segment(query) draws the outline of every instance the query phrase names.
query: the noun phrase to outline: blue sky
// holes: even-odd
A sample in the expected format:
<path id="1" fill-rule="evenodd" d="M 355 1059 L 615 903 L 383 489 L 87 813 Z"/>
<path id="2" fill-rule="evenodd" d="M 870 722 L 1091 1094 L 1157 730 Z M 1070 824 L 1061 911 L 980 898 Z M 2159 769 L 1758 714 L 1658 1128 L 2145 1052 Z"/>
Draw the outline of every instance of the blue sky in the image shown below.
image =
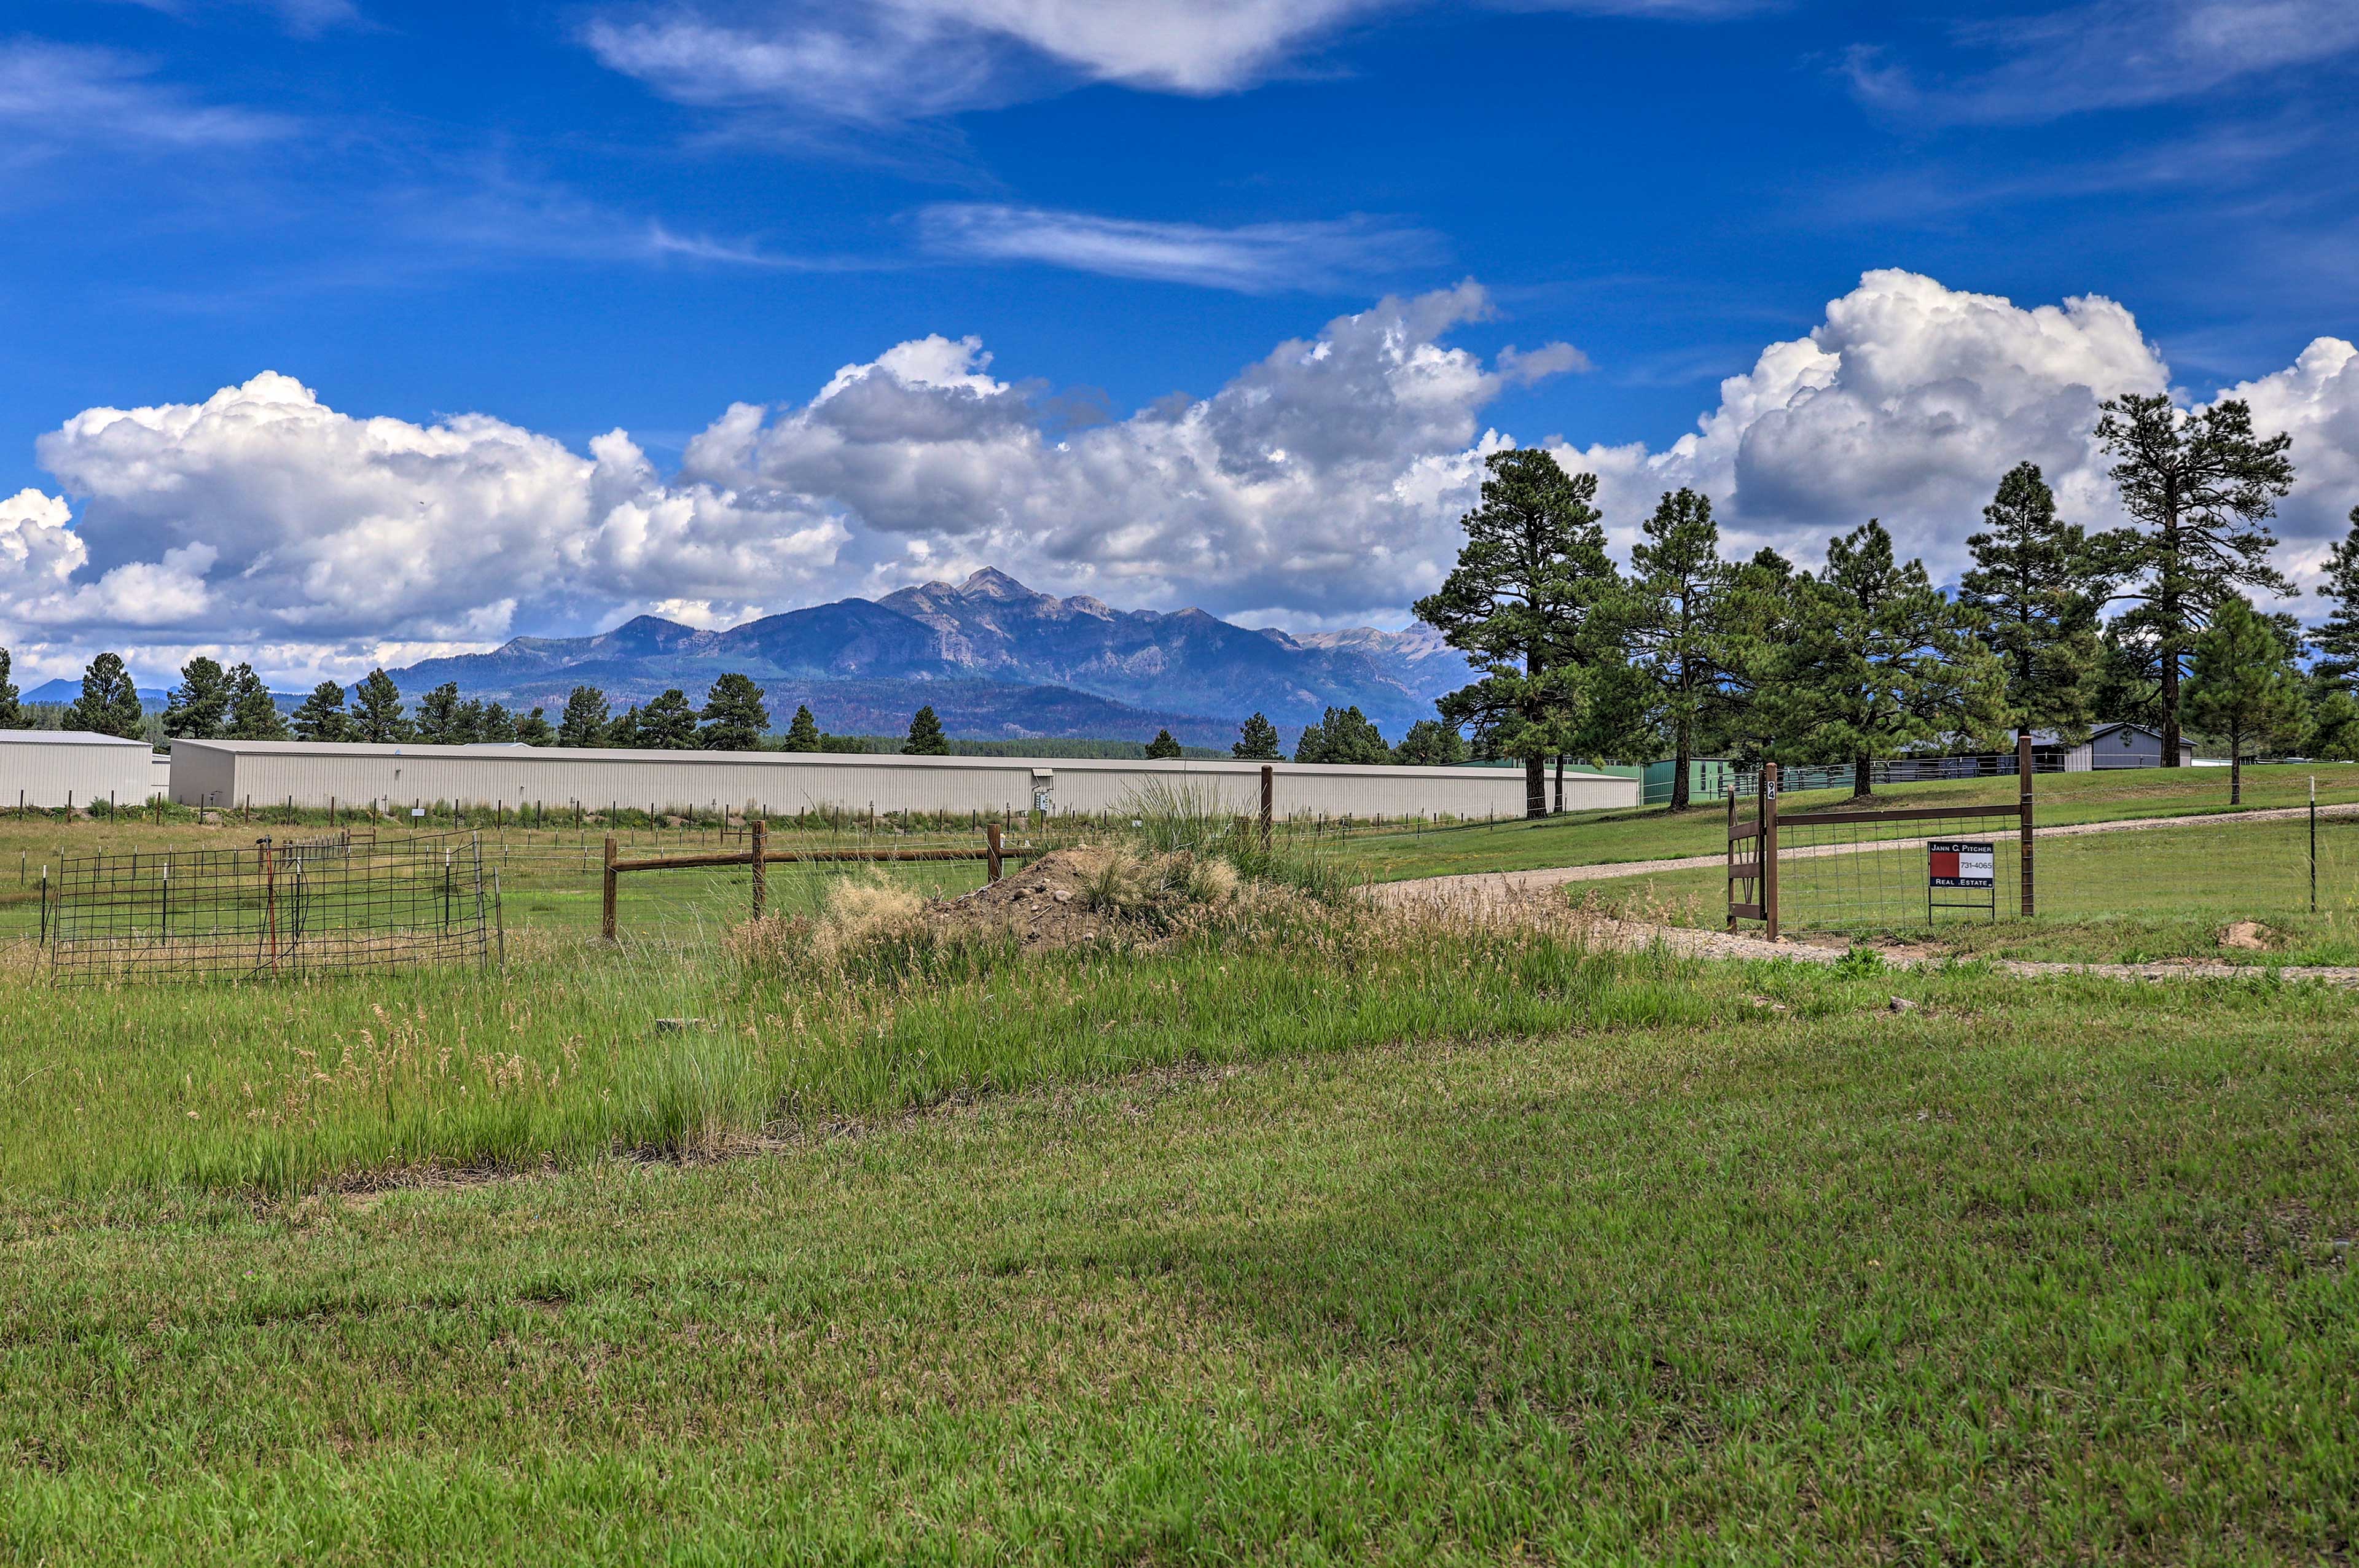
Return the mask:
<path id="1" fill-rule="evenodd" d="M 2316 459 L 2281 530 L 2299 570 L 2358 496 L 2359 373 L 2307 347 L 2354 337 L 2353 133 L 2359 10 L 2337 0 L 2125 0 L 1977 7 L 1686 0 L 1481 5 L 1361 0 L 897 0 L 886 5 L 712 0 L 570 5 L 371 0 L 35 0 L 0 35 L 0 300 L 13 320 L 0 394 L 0 642 L 52 674 L 106 642 L 165 662 L 198 646 L 250 649 L 288 677 L 527 632 L 592 630 L 648 607 L 712 622 L 994 561 L 1048 589 L 1306 626 L 1386 622 L 1440 568 L 1485 436 L 1555 443 L 1598 471 L 1619 535 L 1669 481 L 1713 488 L 1737 535 L 1795 546 L 1880 512 L 1945 576 L 1995 475 L 2021 455 L 2056 466 L 2091 522 L 2104 522 L 2100 465 L 2083 449 L 2087 408 L 2143 377 L 2200 401 L 2244 383 Z M 1832 370 L 1769 374 L 1765 349 L 1809 340 Z M 1674 448 L 1717 412 L 1724 451 Z"/>

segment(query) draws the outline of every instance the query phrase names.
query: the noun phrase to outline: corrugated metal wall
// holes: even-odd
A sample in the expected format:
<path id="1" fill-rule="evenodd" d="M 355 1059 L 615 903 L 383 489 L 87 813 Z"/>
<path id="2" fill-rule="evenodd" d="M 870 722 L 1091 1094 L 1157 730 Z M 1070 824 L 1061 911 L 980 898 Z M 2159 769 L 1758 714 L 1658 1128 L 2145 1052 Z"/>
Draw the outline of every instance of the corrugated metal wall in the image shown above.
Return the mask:
<path id="1" fill-rule="evenodd" d="M 663 752 L 497 747 L 381 747 L 179 741 L 172 749 L 172 798 L 189 805 L 380 805 L 386 810 L 442 802 L 567 808 L 749 809 L 787 816 L 808 810 L 943 813 L 1026 811 L 1041 802 L 1059 813 L 1119 810 L 1150 780 L 1211 795 L 1225 812 L 1257 810 L 1260 765 L 1251 762 L 921 758 L 834 754 Z M 1286 816 L 1513 817 L 1523 812 L 1523 777 L 1518 770 L 1279 765 L 1276 773 L 1277 810 Z M 1637 781 L 1568 773 L 1566 804 L 1574 810 L 1635 805 Z"/>
<path id="2" fill-rule="evenodd" d="M 74 739 L 31 738 L 37 731 L 0 731 L 0 809 L 26 806 L 50 808 L 71 805 L 79 808 L 111 799 L 126 808 L 143 804 L 162 787 L 152 776 L 151 750 L 144 745 L 119 742 L 107 738 Z"/>

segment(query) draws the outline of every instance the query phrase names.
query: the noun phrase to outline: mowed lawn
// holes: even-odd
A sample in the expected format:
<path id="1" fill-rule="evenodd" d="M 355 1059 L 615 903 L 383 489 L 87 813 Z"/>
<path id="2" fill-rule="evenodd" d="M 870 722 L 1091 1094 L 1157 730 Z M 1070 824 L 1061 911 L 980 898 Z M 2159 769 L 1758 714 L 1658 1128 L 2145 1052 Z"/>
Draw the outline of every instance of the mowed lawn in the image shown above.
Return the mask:
<path id="1" fill-rule="evenodd" d="M 1677 816 L 1661 807 L 1437 827 L 1369 828 L 1336 840 L 1333 854 L 1373 881 L 1465 873 L 1721 855 L 1726 843 L 1724 810 L 1719 801 L 1704 801 Z M 2037 819 L 2041 826 L 2229 812 L 2229 769 L 2206 767 L 2035 775 Z M 2276 764 L 2245 769 L 2244 811 L 2305 806 L 2313 777 L 2321 804 L 2359 804 L 2359 764 Z M 2012 811 L 2017 799 L 2017 781 L 2009 778 L 1889 785 L 1879 788 L 1873 809 L 1987 805 Z M 1847 789 L 1791 793 L 1780 802 L 1787 813 L 1835 809 L 1850 799 Z"/>
<path id="2" fill-rule="evenodd" d="M 667 970 L 656 950 L 582 959 L 578 1001 L 529 965 L 495 980 L 223 990 L 205 1041 L 199 1004 L 97 991 L 59 1015 L 73 1073 L 41 1075 L 23 1034 L 43 1011 L 11 981 L 8 1136 L 128 1145 L 114 1180 L 20 1154 L 1 1206 L 0 1560 L 70 1563 L 1971 1561 L 2314 1562 L 2347 1556 L 2359 1526 L 2359 1300 L 2346 1244 L 2359 1230 L 2354 997 L 2266 980 L 2148 987 L 2009 980 L 1973 967 L 1901 974 L 1586 955 L 1530 933 L 1357 937 L 1315 924 L 1163 950 L 997 964 L 851 997 L 849 1023 L 779 1027 L 787 992 Z M 363 1137 L 379 1084 L 348 1084 L 263 1142 L 342 1127 L 342 1165 L 297 1186 L 241 1184 L 231 1164 L 172 1166 L 172 1140 L 239 1092 L 173 1060 L 202 1049 L 255 1063 L 411 1019 L 429 1045 L 479 1030 L 536 1070 L 501 1091 L 599 1135 L 386 1186 L 386 1148 Z M 748 1024 L 788 1094 L 737 1134 L 682 1141 L 596 1108 L 655 1085 L 752 1070 Z M 395 1075 L 386 1119 L 483 1132 L 437 1088 Z M 718 1033 L 649 1031 L 654 1010 L 721 1008 Z M 552 1080 L 568 1047 L 618 1066 Z"/>

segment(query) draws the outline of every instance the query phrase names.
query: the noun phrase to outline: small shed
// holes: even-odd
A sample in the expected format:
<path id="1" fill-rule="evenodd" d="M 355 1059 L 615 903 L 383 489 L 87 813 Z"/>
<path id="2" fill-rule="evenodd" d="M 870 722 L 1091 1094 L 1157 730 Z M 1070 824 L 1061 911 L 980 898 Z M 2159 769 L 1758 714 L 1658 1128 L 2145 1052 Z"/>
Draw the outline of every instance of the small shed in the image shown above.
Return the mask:
<path id="1" fill-rule="evenodd" d="M 86 807 L 102 801 L 127 807 L 143 806 L 156 790 L 152 748 L 145 741 L 78 731 L 0 730 L 0 809 Z"/>
<path id="2" fill-rule="evenodd" d="M 2097 725 L 2085 741 L 2071 746 L 2054 730 L 2035 730 L 2032 737 L 2035 752 L 2043 762 L 2050 756 L 2060 759 L 2060 772 L 2080 772 L 2161 766 L 2164 761 L 2161 731 L 2140 724 L 2119 722 Z M 2195 743 L 2182 737 L 2180 742 L 2180 766 L 2193 765 Z"/>

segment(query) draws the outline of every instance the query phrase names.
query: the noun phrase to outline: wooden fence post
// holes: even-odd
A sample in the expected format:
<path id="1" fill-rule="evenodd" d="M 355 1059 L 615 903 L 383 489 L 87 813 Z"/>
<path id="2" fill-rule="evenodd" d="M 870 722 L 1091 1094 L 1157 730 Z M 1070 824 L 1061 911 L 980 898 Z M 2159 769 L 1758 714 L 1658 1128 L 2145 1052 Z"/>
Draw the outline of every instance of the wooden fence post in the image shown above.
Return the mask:
<path id="1" fill-rule="evenodd" d="M 1002 847 L 1002 829 L 997 822 L 987 824 L 985 830 L 987 882 L 995 883 L 1001 880 L 1003 873 Z"/>
<path id="2" fill-rule="evenodd" d="M 608 833 L 603 839 L 603 910 L 602 935 L 603 940 L 611 943 L 617 939 L 617 840 L 614 834 Z"/>
<path id="3" fill-rule="evenodd" d="M 1261 847 L 1265 854 L 1268 853 L 1272 845 L 1274 806 L 1274 767 L 1265 762 L 1260 771 L 1259 828 Z"/>
<path id="4" fill-rule="evenodd" d="M 1724 786 L 1727 831 L 1725 862 L 1727 886 L 1733 889 L 1735 882 L 1734 866 L 1736 862 L 1736 792 L 1734 784 Z M 1738 918 L 1734 911 L 1734 894 L 1729 892 L 1724 902 L 1731 905 L 1726 916 L 1726 930 L 1733 935 L 1738 928 Z"/>
<path id="5" fill-rule="evenodd" d="M 757 921 L 765 917 L 766 903 L 766 823 L 757 817 L 749 826 L 753 917 Z"/>
<path id="6" fill-rule="evenodd" d="M 2021 914 L 2026 920 L 2035 916 L 2034 831 L 2034 806 L 2031 739 L 2027 732 L 2018 735 L 2017 758 L 2019 787 L 2019 870 Z"/>
<path id="7" fill-rule="evenodd" d="M 1762 879 L 1761 896 L 1768 941 L 1778 939 L 1779 915 L 1777 856 L 1777 806 L 1778 767 L 1773 762 L 1764 763 L 1761 784 L 1760 848 Z"/>

